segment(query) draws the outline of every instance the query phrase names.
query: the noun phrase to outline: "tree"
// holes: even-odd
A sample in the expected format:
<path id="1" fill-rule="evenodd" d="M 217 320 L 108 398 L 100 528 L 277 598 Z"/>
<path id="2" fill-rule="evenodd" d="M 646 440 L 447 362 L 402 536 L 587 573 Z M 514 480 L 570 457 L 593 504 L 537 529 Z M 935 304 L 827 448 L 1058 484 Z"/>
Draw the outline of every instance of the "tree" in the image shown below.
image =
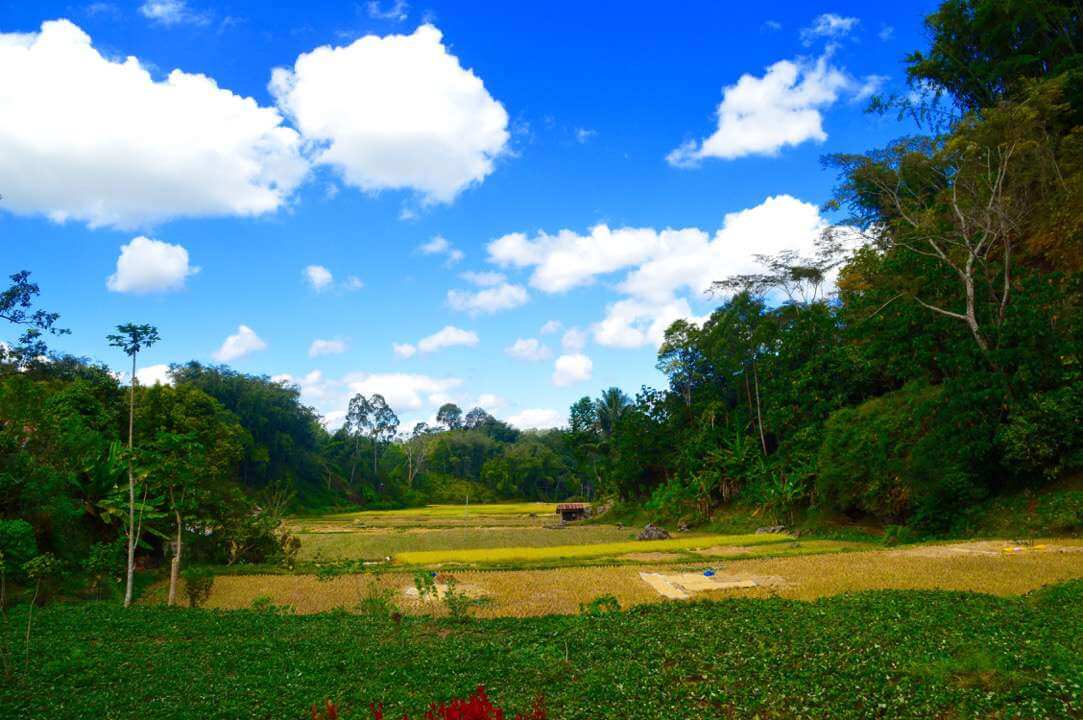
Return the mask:
<path id="1" fill-rule="evenodd" d="M 594 401 L 595 416 L 601 434 L 607 438 L 613 434 L 630 407 L 629 397 L 620 389 L 616 387 L 610 387 L 602 392 L 599 398 Z"/>
<path id="2" fill-rule="evenodd" d="M 437 410 L 436 421 L 448 430 L 455 430 L 462 428 L 462 420 L 463 414 L 461 408 L 453 403 L 446 403 Z"/>
<path id="3" fill-rule="evenodd" d="M 110 346 L 119 348 L 132 359 L 129 396 L 128 451 L 128 465 L 129 511 L 127 531 L 128 535 L 128 550 L 124 607 L 131 605 L 134 584 L 134 571 L 135 549 L 141 529 L 136 523 L 135 512 L 135 481 L 133 467 L 135 399 L 137 356 L 139 352 L 150 347 L 159 341 L 160 337 L 156 328 L 150 325 L 138 325 L 129 323 L 117 326 L 117 333 L 106 336 Z"/>
<path id="4" fill-rule="evenodd" d="M 17 365 L 22 365 L 48 353 L 48 349 L 42 337 L 45 333 L 56 335 L 70 334 L 70 330 L 59 328 L 55 326 L 60 314 L 32 308 L 34 297 L 40 293 L 39 286 L 29 281 L 30 272 L 24 270 L 9 276 L 13 284 L 0 294 L 0 318 L 18 326 L 22 326 L 26 328 L 18 339 L 18 345 L 14 348 L 0 347 L 0 360 L 10 357 Z"/>
<path id="5" fill-rule="evenodd" d="M 199 485 L 199 477 L 207 462 L 206 454 L 203 446 L 196 438 L 194 433 L 178 433 L 165 431 L 159 433 L 151 447 L 145 452 L 145 462 L 155 482 L 164 489 L 167 505 L 174 518 L 174 547 L 171 562 L 167 605 L 173 606 L 176 601 L 176 593 L 183 553 L 183 535 L 185 516 L 194 510 L 198 503 L 197 495 L 202 489 Z"/>
<path id="6" fill-rule="evenodd" d="M 372 445 L 374 478 L 378 478 L 378 456 L 380 444 L 388 442 L 393 439 L 399 425 L 399 419 L 380 393 L 367 398 L 362 394 L 357 394 L 349 401 L 345 426 L 348 432 L 354 439 L 354 462 L 351 471 L 351 486 L 355 478 L 356 456 L 360 449 L 360 438 L 367 437 Z"/>

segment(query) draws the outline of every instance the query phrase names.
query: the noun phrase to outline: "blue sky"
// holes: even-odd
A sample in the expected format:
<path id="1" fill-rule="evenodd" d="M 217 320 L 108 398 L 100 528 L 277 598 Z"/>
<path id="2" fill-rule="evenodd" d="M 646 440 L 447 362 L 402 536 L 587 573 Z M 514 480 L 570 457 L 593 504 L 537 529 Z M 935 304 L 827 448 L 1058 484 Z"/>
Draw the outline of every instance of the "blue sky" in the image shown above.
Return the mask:
<path id="1" fill-rule="evenodd" d="M 164 340 L 139 359 L 146 368 L 194 359 L 293 381 L 334 426 L 351 392 L 383 392 L 407 422 L 431 417 L 440 401 L 480 404 L 523 427 L 559 424 L 574 399 L 615 384 L 630 392 L 664 382 L 653 366 L 660 330 L 676 316 L 703 317 L 713 305 L 701 292 L 711 279 L 754 268 L 753 253 L 807 249 L 829 218 L 816 209 L 829 197 L 835 177 L 819 163 L 824 153 L 866 150 L 912 130 L 894 119 L 863 113 L 869 92 L 905 92 L 903 57 L 927 43 L 920 24 L 935 2 L 836 3 L 516 3 L 496 13 L 491 3 L 201 2 L 197 0 L 139 0 L 132 2 L 0 2 L 0 229 L 7 273 L 30 269 L 47 306 L 73 331 L 57 348 L 124 366 L 103 339 L 116 323 L 155 323 Z"/>

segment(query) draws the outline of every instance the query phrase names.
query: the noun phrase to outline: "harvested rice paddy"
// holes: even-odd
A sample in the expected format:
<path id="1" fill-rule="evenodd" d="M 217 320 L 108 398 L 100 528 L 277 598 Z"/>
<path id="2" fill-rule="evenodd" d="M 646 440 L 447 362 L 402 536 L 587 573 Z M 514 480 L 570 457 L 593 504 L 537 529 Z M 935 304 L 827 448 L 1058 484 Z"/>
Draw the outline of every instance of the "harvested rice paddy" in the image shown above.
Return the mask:
<path id="1" fill-rule="evenodd" d="M 718 546 L 749 548 L 756 546 L 783 543 L 794 540 L 791 536 L 776 534 L 759 534 L 755 535 L 693 535 L 677 537 L 665 540 L 643 541 L 632 540 L 619 542 L 551 546 L 547 547 L 498 547 L 458 550 L 411 551 L 396 553 L 393 557 L 395 563 L 406 565 L 481 564 L 586 559 L 604 557 L 615 557 L 629 553 L 703 549 Z"/>
<path id="2" fill-rule="evenodd" d="M 1043 586 L 1083 577 L 1083 540 L 1061 539 L 1036 542 L 1026 550 L 986 554 L 987 543 L 973 543 L 980 552 L 917 553 L 918 547 L 963 547 L 970 544 L 955 543 L 950 546 L 921 546 L 899 549 L 832 552 L 824 545 L 819 553 L 720 561 L 717 557 L 703 558 L 701 563 L 635 564 L 589 567 L 563 567 L 546 569 L 453 571 L 448 575 L 482 601 L 472 612 L 479 617 L 518 617 L 578 613 L 581 605 L 606 594 L 615 597 L 623 607 L 667 601 L 654 585 L 644 580 L 640 573 L 676 574 L 701 573 L 709 566 L 716 572 L 715 579 L 729 587 L 692 593 L 698 599 L 781 597 L 808 601 L 847 592 L 877 589 L 972 591 L 1004 596 L 1020 595 Z M 412 601 L 403 592 L 413 585 L 413 573 L 392 571 L 359 575 L 345 575 L 322 581 L 311 575 L 250 575 L 218 576 L 207 607 L 229 609 L 247 608 L 261 596 L 278 605 L 290 605 L 296 613 L 313 613 L 339 608 L 350 610 L 380 587 L 404 614 L 442 614 L 445 608 Z M 1020 547 L 1007 542 L 997 542 L 996 547 Z M 161 600 L 158 591 L 147 600 Z"/>

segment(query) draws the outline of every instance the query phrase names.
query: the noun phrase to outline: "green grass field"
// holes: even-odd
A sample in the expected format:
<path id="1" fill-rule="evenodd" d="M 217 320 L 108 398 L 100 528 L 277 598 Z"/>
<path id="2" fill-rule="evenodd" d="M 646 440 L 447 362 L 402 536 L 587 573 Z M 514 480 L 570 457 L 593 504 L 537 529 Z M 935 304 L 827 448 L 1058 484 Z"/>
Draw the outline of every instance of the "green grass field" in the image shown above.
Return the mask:
<path id="1" fill-rule="evenodd" d="M 634 531 L 607 525 L 593 525 L 551 529 L 539 526 L 426 528 L 389 527 L 297 533 L 302 542 L 299 557 L 300 561 L 378 559 L 404 552 L 454 550 L 524 546 L 537 547 L 615 542 L 634 537 Z"/>
<path id="2" fill-rule="evenodd" d="M 14 677 L 0 684 L 0 716 L 6 719 L 231 720 L 241 717 L 301 720 L 310 704 L 331 698 L 342 706 L 344 720 L 367 720 L 369 702 L 384 702 L 388 717 L 419 716 L 431 701 L 463 695 L 483 683 L 501 705 L 524 711 L 536 694 L 544 692 L 551 717 L 558 720 L 745 718 L 1071 718 L 1083 714 L 1083 581 L 1074 581 L 1023 597 L 1002 598 L 970 593 L 930 591 L 885 591 L 851 594 L 810 602 L 778 599 L 656 604 L 599 616 L 557 616 L 477 620 L 464 624 L 408 617 L 398 623 L 339 612 L 299 617 L 253 611 L 223 612 L 97 604 L 47 607 L 36 612 L 30 666 L 22 670 L 21 653 L 25 606 L 16 609 L 3 633 L 18 651 Z"/>

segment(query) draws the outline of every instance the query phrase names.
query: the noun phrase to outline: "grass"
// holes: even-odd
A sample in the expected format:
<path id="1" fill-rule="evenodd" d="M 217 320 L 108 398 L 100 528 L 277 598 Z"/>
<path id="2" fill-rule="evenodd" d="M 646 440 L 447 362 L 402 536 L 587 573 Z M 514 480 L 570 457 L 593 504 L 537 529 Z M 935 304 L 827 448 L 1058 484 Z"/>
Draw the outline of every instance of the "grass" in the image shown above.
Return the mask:
<path id="1" fill-rule="evenodd" d="M 556 504 L 531 502 L 501 503 L 469 505 L 430 505 L 421 507 L 390 510 L 378 510 L 336 514 L 322 516 L 328 519 L 335 520 L 406 518 L 413 520 L 438 519 L 469 516 L 544 515 L 555 516 Z"/>
<path id="2" fill-rule="evenodd" d="M 523 546 L 539 547 L 624 541 L 635 534 L 626 529 L 599 525 L 595 526 L 571 526 L 558 530 L 535 526 L 511 527 L 401 528 L 387 527 L 356 529 L 341 528 L 334 531 L 299 531 L 298 536 L 302 542 L 299 557 L 300 561 L 378 559 L 404 552 Z"/>
<path id="3" fill-rule="evenodd" d="M 342 706 L 345 720 L 366 719 L 369 702 L 383 701 L 388 717 L 421 714 L 430 701 L 462 695 L 484 682 L 498 704 L 521 710 L 543 691 L 553 720 L 712 718 L 964 718 L 1068 718 L 1083 714 L 1080 684 L 1083 670 L 1083 581 L 1075 581 L 1024 597 L 1004 598 L 960 592 L 886 591 L 849 594 L 808 603 L 778 598 L 645 606 L 600 616 L 553 616 L 454 623 L 407 617 L 401 623 L 336 613 L 299 617 L 252 611 L 222 612 L 96 604 L 48 607 L 35 613 L 35 631 L 29 669 L 0 684 L 0 718 L 187 720 L 258 718 L 288 720 L 307 716 L 308 705 L 330 697 Z M 25 608 L 16 608 L 7 634 L 20 649 Z"/>

